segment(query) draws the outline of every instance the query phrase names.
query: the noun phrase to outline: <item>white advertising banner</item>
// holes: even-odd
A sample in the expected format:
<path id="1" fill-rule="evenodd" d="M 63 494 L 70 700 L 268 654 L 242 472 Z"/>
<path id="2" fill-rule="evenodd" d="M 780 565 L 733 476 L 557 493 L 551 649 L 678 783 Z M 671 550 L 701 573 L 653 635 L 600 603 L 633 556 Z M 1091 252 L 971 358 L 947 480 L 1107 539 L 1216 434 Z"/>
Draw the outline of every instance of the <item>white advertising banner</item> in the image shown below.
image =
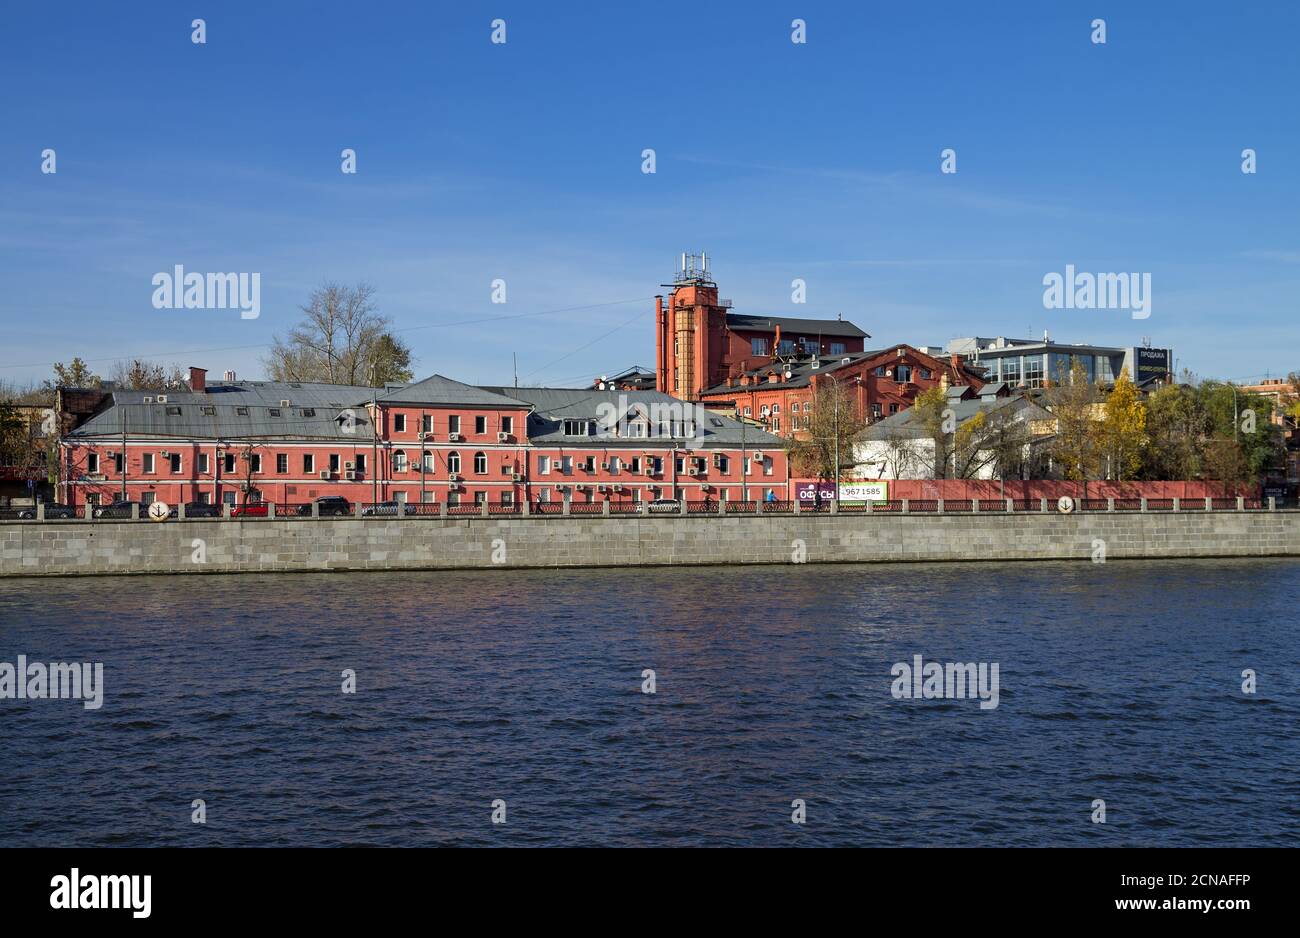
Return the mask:
<path id="1" fill-rule="evenodd" d="M 841 483 L 839 487 L 839 501 L 844 502 L 865 502 L 888 501 L 888 481 L 878 481 L 876 482 L 865 482 Z"/>

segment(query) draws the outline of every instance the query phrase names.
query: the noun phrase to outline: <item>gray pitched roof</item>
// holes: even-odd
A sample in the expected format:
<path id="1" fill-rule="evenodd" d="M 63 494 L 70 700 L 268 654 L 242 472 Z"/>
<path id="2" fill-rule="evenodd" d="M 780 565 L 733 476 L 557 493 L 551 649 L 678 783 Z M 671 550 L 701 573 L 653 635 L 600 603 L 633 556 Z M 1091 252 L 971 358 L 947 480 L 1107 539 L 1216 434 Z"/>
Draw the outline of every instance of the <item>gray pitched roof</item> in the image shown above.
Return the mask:
<path id="1" fill-rule="evenodd" d="M 1033 401 L 1018 396 L 1009 398 L 978 398 L 967 400 L 947 400 L 947 408 L 952 410 L 956 424 L 960 426 L 980 412 L 988 413 L 1006 407 L 1014 407 L 1017 417 L 1028 420 L 1051 419 L 1051 414 Z M 879 440 L 897 437 L 912 438 L 921 438 L 929 436 L 929 432 L 922 424 L 914 407 L 899 412 L 872 424 L 857 435 L 860 440 Z"/>
<path id="2" fill-rule="evenodd" d="M 727 326 L 732 330 L 772 331 L 779 325 L 785 338 L 817 335 L 868 338 L 869 334 L 850 322 L 834 319 L 825 320 L 775 316 L 770 316 L 728 313 L 726 317 Z"/>
<path id="3" fill-rule="evenodd" d="M 527 405 L 516 398 L 459 382 L 441 375 L 435 374 L 420 381 L 387 391 L 380 396 L 379 400 L 384 403 L 446 404 L 458 405 L 519 408 Z"/>
<path id="4" fill-rule="evenodd" d="M 72 438 L 120 435 L 125 430 L 130 435 L 172 438 L 229 439 L 298 437 L 352 440 L 372 434 L 365 404 L 377 390 L 371 388 L 301 382 L 243 382 L 209 384 L 205 392 L 178 391 L 166 392 L 115 390 L 110 395 L 111 406 L 97 413 L 68 435 Z M 344 411 L 351 413 L 350 426 L 343 417 Z"/>
<path id="5" fill-rule="evenodd" d="M 740 422 L 657 391 L 630 391 L 583 389 L 486 387 L 486 391 L 513 397 L 531 404 L 535 410 L 529 415 L 527 431 L 530 442 L 548 444 L 607 446 L 663 445 L 667 441 L 661 437 L 619 437 L 615 442 L 607 436 L 573 436 L 563 434 L 563 420 L 595 420 L 612 412 L 621 416 L 640 407 L 653 413 L 653 405 L 666 406 L 668 414 L 694 415 L 696 435 L 684 441 L 693 447 L 735 447 L 743 443 L 750 448 L 780 448 L 785 444 L 782 438 L 748 425 L 743 428 Z"/>

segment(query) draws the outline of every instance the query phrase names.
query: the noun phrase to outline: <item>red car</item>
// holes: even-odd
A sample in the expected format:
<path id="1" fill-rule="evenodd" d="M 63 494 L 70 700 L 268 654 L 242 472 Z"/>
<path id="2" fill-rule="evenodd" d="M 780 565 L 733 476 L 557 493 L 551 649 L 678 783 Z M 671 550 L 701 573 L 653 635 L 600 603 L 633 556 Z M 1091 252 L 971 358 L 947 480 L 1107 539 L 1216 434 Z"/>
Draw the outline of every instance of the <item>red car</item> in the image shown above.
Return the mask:
<path id="1" fill-rule="evenodd" d="M 241 505 L 231 506 L 231 517 L 266 517 L 268 514 L 268 505 L 264 502 L 254 502 Z"/>

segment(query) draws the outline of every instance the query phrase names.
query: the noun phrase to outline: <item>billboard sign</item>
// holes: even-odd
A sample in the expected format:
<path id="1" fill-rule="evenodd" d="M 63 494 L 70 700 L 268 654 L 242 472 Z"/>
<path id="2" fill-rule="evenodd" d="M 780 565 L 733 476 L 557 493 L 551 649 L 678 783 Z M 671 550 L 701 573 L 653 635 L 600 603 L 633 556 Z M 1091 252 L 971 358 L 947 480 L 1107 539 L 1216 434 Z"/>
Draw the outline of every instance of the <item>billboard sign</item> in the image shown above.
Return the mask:
<path id="1" fill-rule="evenodd" d="M 1133 379 L 1139 381 L 1154 377 L 1160 377 L 1170 372 L 1169 349 L 1136 348 L 1136 362 L 1137 374 Z"/>

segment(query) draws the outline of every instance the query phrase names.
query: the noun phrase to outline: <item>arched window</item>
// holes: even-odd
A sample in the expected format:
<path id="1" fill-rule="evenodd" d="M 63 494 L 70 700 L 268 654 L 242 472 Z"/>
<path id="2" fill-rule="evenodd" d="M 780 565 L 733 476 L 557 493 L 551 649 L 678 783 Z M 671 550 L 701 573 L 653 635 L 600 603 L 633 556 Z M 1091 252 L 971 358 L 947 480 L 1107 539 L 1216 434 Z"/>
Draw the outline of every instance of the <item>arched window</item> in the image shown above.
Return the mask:
<path id="1" fill-rule="evenodd" d="M 406 472 L 407 458 L 404 450 L 397 450 L 393 453 L 392 460 L 392 469 L 394 473 Z"/>
<path id="2" fill-rule="evenodd" d="M 460 461 L 460 454 L 456 451 L 450 451 L 447 456 L 447 467 L 449 473 L 459 473 L 461 468 Z"/>
<path id="3" fill-rule="evenodd" d="M 425 472 L 432 472 L 435 467 L 434 454 L 427 450 L 422 452 L 422 460 Z"/>
<path id="4" fill-rule="evenodd" d="M 800 402 L 796 401 L 792 403 L 792 411 L 796 414 L 800 412 Z"/>
<path id="5" fill-rule="evenodd" d="M 485 474 L 487 471 L 487 458 L 484 452 L 477 452 L 474 456 L 474 472 L 477 474 Z"/>

